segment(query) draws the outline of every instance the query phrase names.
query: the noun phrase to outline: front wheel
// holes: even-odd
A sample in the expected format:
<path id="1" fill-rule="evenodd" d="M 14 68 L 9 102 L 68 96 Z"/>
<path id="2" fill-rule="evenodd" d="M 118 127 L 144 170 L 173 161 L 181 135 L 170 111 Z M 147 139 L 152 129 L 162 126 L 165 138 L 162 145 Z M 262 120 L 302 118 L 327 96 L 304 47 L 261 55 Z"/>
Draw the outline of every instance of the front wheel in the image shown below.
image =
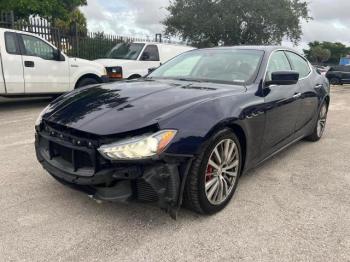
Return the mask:
<path id="1" fill-rule="evenodd" d="M 236 135 L 226 128 L 225 130 L 221 131 L 211 138 L 200 155 L 195 160 L 190 171 L 186 185 L 185 198 L 187 204 L 193 211 L 204 214 L 213 214 L 223 209 L 230 201 L 236 189 L 241 170 L 242 157 L 240 144 Z"/>
<path id="2" fill-rule="evenodd" d="M 323 103 L 319 112 L 319 113 L 316 125 L 314 128 L 313 133 L 309 136 L 305 138 L 308 140 L 314 142 L 318 141 L 322 138 L 326 125 L 328 110 L 328 108 L 327 103 Z"/>

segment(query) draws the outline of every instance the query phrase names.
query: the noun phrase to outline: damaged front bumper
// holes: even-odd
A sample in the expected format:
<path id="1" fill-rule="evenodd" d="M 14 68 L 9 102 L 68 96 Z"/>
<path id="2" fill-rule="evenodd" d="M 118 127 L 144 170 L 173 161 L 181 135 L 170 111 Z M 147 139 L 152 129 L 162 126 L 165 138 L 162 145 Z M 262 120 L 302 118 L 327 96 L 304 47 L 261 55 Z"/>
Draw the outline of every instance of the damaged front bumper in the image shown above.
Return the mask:
<path id="1" fill-rule="evenodd" d="M 37 159 L 46 170 L 56 179 L 63 184 L 83 192 L 98 200 L 118 202 L 136 201 L 157 203 L 159 207 L 165 210 L 175 219 L 178 211 L 182 203 L 182 197 L 186 179 L 192 158 L 189 156 L 177 156 L 165 155 L 161 158 L 155 160 L 128 162 L 111 162 L 103 158 L 97 151 L 96 142 L 90 139 L 86 139 L 70 134 L 64 132 L 46 128 L 46 130 L 37 130 L 35 144 Z"/>

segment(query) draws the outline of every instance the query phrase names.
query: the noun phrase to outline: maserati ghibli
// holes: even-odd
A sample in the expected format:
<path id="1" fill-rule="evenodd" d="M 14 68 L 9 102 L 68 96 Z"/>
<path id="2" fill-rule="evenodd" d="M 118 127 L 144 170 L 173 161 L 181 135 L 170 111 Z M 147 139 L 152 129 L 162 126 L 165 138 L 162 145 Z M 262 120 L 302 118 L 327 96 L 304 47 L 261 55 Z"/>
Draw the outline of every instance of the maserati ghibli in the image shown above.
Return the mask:
<path id="1" fill-rule="evenodd" d="M 213 214 L 223 209 L 230 201 L 236 189 L 240 176 L 299 140 L 319 141 L 324 133 L 330 99 L 328 80 L 317 72 L 303 56 L 288 48 L 268 46 L 240 46 L 236 47 L 221 47 L 189 51 L 174 58 L 141 79 L 101 84 L 77 89 L 58 98 L 45 108 L 36 121 L 36 137 L 35 144 L 37 159 L 52 177 L 63 184 L 86 193 L 95 199 L 109 201 L 138 201 L 155 203 L 175 218 L 182 204 L 196 212 L 204 214 Z"/>

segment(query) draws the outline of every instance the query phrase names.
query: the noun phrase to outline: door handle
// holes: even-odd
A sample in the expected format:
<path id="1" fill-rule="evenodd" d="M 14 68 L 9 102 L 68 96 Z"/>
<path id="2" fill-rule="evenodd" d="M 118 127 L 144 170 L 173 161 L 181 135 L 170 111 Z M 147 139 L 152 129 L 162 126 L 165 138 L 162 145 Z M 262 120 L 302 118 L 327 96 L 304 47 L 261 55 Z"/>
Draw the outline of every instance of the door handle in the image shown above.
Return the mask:
<path id="1" fill-rule="evenodd" d="M 314 87 L 318 89 L 323 87 L 323 85 L 322 84 L 321 84 L 314 85 L 316 86 Z"/>
<path id="2" fill-rule="evenodd" d="M 25 67 L 34 67 L 35 65 L 33 61 L 25 61 L 24 63 Z"/>
<path id="3" fill-rule="evenodd" d="M 293 95 L 293 99 L 294 97 L 295 99 L 301 97 L 302 94 L 301 93 L 297 93 Z"/>

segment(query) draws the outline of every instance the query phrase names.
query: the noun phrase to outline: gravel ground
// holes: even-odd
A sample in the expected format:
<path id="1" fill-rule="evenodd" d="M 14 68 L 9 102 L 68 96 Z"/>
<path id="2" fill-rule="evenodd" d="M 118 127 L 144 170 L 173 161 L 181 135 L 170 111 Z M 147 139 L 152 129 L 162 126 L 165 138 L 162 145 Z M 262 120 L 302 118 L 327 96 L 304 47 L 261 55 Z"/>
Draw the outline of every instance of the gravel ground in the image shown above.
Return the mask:
<path id="1" fill-rule="evenodd" d="M 350 261 L 350 87 L 332 87 L 332 98 L 327 129 L 324 137 L 319 143 L 300 142 L 283 152 L 242 178 L 233 200 L 226 209 L 216 215 L 207 218 L 182 209 L 176 222 L 156 207 L 138 204 L 125 205 L 112 203 L 96 203 L 83 194 L 62 186 L 49 177 L 35 159 L 33 143 L 34 130 L 33 125 L 37 115 L 50 100 L 45 99 L 29 100 L 0 100 L 0 261 L 217 261 Z"/>

